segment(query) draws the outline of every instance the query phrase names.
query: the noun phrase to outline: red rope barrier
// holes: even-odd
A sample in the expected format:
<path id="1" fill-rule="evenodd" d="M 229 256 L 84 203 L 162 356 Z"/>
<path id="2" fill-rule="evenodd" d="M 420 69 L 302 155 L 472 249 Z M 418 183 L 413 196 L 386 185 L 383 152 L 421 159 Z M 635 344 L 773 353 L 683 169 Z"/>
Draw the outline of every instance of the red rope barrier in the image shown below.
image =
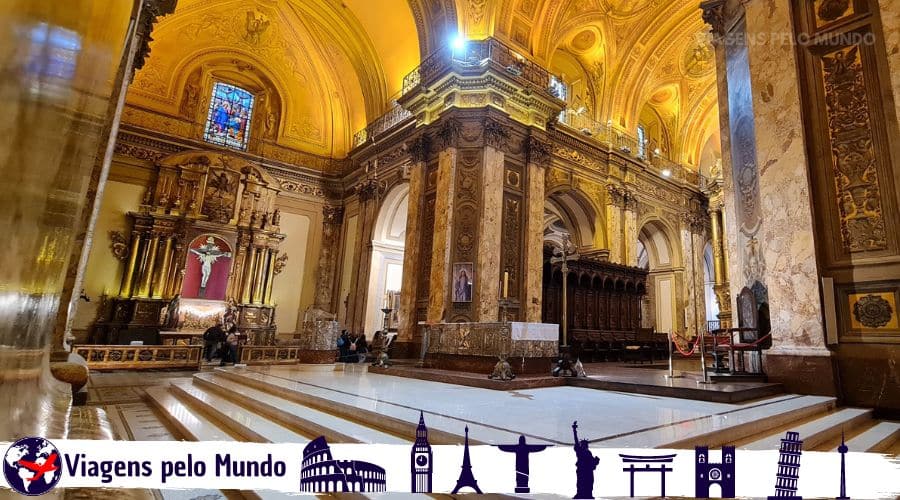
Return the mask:
<path id="1" fill-rule="evenodd" d="M 700 342 L 695 342 L 693 346 L 688 352 L 684 351 L 674 339 L 675 334 L 671 334 L 670 340 L 675 347 L 679 354 L 680 354 L 684 357 L 689 357 L 693 355 L 699 343 Z M 691 343 L 688 341 L 688 346 Z"/>

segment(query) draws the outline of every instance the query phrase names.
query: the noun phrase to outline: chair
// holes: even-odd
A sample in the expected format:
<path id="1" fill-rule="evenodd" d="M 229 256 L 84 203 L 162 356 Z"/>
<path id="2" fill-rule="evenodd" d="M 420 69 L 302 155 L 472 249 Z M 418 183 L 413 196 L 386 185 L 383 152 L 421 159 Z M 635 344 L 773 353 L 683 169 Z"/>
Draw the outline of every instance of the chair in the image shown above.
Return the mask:
<path id="1" fill-rule="evenodd" d="M 731 373 L 753 373 L 764 374 L 762 362 L 762 351 L 771 347 L 772 343 L 770 334 L 771 330 L 769 318 L 768 307 L 767 303 L 757 304 L 756 296 L 751 289 L 744 287 L 740 293 L 737 300 L 739 328 L 728 329 L 728 343 L 730 367 Z M 759 368 L 759 372 L 747 372 L 743 354 L 747 352 L 756 353 Z"/>

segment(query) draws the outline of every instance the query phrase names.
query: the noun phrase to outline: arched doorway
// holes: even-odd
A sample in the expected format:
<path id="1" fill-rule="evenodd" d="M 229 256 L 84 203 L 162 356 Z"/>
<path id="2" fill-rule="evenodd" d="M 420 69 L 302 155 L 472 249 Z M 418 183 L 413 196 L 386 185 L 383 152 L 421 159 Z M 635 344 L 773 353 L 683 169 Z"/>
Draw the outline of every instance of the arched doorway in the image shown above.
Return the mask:
<path id="1" fill-rule="evenodd" d="M 647 294 L 642 308 L 644 312 L 643 327 L 653 328 L 658 332 L 669 333 L 678 329 L 680 325 L 676 300 L 677 278 L 676 268 L 680 261 L 677 254 L 677 248 L 674 244 L 667 227 L 660 221 L 654 220 L 643 224 L 638 236 L 638 266 L 649 271 L 647 282 Z"/>
<path id="2" fill-rule="evenodd" d="M 399 300 L 402 277 L 408 209 L 409 185 L 403 184 L 395 187 L 387 193 L 381 206 L 373 233 L 371 266 L 369 276 L 368 295 L 365 330 L 369 337 L 376 331 L 383 329 L 385 319 L 381 309 L 387 307 L 391 308 L 390 328 L 394 330 L 398 326 Z"/>

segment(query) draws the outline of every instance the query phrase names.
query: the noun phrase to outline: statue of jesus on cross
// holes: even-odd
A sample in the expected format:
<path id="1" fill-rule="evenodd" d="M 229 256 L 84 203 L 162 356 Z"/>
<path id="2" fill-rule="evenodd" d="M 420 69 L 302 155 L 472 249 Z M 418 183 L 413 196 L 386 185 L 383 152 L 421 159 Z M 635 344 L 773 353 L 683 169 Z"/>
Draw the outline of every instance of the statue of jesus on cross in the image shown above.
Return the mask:
<path id="1" fill-rule="evenodd" d="M 201 264 L 201 281 L 198 296 L 204 298 L 208 281 L 211 274 L 212 266 L 220 257 L 231 258 L 231 252 L 222 252 L 216 243 L 213 237 L 208 237 L 206 243 L 197 248 L 191 248 L 190 252 L 196 255 Z"/>

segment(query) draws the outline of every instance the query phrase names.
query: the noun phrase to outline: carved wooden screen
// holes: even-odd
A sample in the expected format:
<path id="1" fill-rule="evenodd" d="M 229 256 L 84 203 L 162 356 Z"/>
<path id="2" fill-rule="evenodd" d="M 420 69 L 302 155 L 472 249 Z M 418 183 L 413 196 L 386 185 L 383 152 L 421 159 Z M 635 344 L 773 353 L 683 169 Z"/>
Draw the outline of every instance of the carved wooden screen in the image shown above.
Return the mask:
<path id="1" fill-rule="evenodd" d="M 895 139 L 899 134 L 891 78 L 878 4 L 875 0 L 815 0 L 798 2 L 794 12 L 806 131 L 817 228 L 819 266 L 821 275 L 834 278 L 837 294 L 841 341 L 863 340 L 866 335 L 884 341 L 891 337 L 900 342 L 897 314 L 897 298 L 900 293 L 900 266 L 886 264 L 900 257 L 900 201 L 895 181 L 900 178 L 900 150 Z M 878 324 L 861 322 L 858 304 L 870 294 L 884 301 L 883 311 L 892 311 Z"/>

